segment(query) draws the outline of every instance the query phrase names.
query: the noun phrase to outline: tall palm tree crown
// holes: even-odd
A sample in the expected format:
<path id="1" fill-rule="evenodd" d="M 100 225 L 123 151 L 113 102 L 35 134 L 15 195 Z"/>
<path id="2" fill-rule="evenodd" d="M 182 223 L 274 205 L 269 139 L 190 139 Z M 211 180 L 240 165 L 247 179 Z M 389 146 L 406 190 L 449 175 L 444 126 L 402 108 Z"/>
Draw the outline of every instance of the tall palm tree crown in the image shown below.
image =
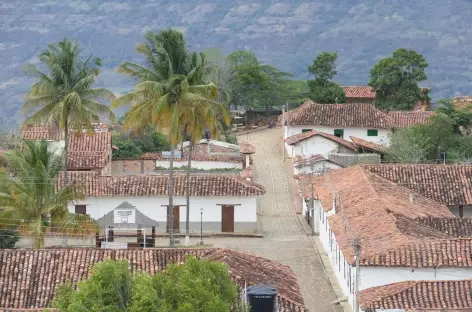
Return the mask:
<path id="1" fill-rule="evenodd" d="M 48 71 L 43 73 L 37 66 L 28 65 L 26 71 L 38 79 L 26 96 L 22 109 L 23 114 L 32 114 L 26 119 L 25 124 L 44 124 L 60 128 L 65 134 L 65 155 L 64 166 L 67 171 L 67 158 L 68 136 L 70 130 L 81 133 L 83 129 L 93 132 L 93 123 L 100 123 L 100 117 L 108 117 L 109 121 L 113 122 L 115 117 L 109 107 L 100 101 L 104 100 L 113 101 L 115 97 L 112 92 L 104 88 L 92 88 L 100 72 L 101 60 L 90 56 L 81 60 L 79 46 L 73 42 L 65 39 L 60 42 L 49 44 L 47 49 L 39 55 L 39 59 Z"/>
<path id="2" fill-rule="evenodd" d="M 62 170 L 62 159 L 52 151 L 48 150 L 47 142 L 25 141 L 25 151 L 17 150 L 5 153 L 4 157 L 13 173 L 5 172 L 0 172 L 0 226 L 17 226 L 20 233 L 33 237 L 34 248 L 40 248 L 44 246 L 44 239 L 45 233 L 53 231 L 75 235 L 85 236 L 94 233 L 97 227 L 94 221 L 89 216 L 69 213 L 67 205 L 70 201 L 84 198 L 82 194 L 69 185 L 57 190 L 56 185 L 57 178 Z"/>

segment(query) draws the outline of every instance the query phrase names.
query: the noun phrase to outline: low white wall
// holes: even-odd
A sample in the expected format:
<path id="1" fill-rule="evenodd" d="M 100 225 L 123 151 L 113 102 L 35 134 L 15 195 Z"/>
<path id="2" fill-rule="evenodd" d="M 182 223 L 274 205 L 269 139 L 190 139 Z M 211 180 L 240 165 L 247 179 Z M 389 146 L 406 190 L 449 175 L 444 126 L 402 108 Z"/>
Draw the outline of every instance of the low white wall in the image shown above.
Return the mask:
<path id="1" fill-rule="evenodd" d="M 150 197 L 119 197 L 91 197 L 69 204 L 69 212 L 75 212 L 75 205 L 87 205 L 87 209 L 86 213 L 95 219 L 99 219 L 126 201 L 148 217 L 159 222 L 165 222 L 167 219 L 167 212 L 168 196 Z M 206 197 L 191 197 L 190 202 L 190 222 L 200 222 L 200 209 L 203 208 L 203 222 L 221 222 L 221 205 L 235 205 L 234 212 L 234 222 L 257 222 L 257 196 L 237 197 L 223 197 L 210 196 Z M 186 205 L 186 198 L 182 196 L 176 196 L 174 199 L 174 205 Z M 180 221 L 186 221 L 186 206 L 180 206 Z"/>
<path id="2" fill-rule="evenodd" d="M 214 169 L 243 169 L 243 165 L 242 161 L 237 163 L 235 162 L 226 162 L 208 161 L 204 161 L 192 160 L 192 165 L 191 163 L 192 168 L 205 170 Z M 156 167 L 169 168 L 170 164 L 169 160 L 156 160 Z M 174 168 L 183 167 L 187 167 L 188 163 L 188 160 L 180 161 L 174 161 Z"/>
<path id="3" fill-rule="evenodd" d="M 341 166 L 331 162 L 327 161 L 320 161 L 315 163 L 311 166 L 309 165 L 305 165 L 301 167 L 297 168 L 294 167 L 294 174 L 306 174 L 321 175 L 325 172 L 342 168 Z"/>

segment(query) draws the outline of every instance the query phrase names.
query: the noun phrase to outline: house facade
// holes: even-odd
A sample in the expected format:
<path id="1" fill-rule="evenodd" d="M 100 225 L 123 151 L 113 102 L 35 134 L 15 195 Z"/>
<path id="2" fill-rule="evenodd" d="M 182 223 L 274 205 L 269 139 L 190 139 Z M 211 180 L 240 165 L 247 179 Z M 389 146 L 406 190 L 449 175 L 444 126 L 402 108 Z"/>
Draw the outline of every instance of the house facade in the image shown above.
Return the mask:
<path id="1" fill-rule="evenodd" d="M 353 104 L 318 104 L 308 101 L 299 107 L 285 114 L 286 120 L 286 124 L 284 130 L 285 139 L 298 134 L 314 130 L 339 137 L 349 141 L 351 136 L 356 137 L 379 144 L 388 144 L 390 129 L 392 123 L 390 118 L 384 113 L 377 109 L 372 104 L 363 104 L 359 103 Z"/>
<path id="2" fill-rule="evenodd" d="M 469 259 L 468 251 L 472 243 L 472 224 L 470 220 L 456 218 L 446 206 L 381 177 L 357 166 L 329 172 L 323 176 L 298 176 L 298 182 L 303 198 L 308 200 L 304 205 L 303 214 L 308 214 L 314 218 L 314 228 L 329 258 L 337 279 L 352 308 L 355 302 L 356 282 L 357 273 L 360 281 L 358 287 L 360 291 L 395 283 L 423 280 L 438 281 L 442 280 L 453 281 L 472 279 L 472 264 Z M 360 264 L 358 273 L 355 266 L 356 240 L 359 246 Z M 312 197 L 314 209 L 310 208 Z"/>
<path id="3" fill-rule="evenodd" d="M 156 227 L 156 232 L 168 232 L 170 216 L 173 215 L 173 230 L 185 229 L 186 217 L 186 175 L 176 174 L 174 181 L 174 208 L 168 209 L 168 193 L 169 175 L 125 175 L 101 176 L 93 172 L 71 172 L 69 180 L 76 184 L 85 193 L 86 198 L 69 204 L 69 212 L 87 214 L 96 220 L 102 227 L 127 228 L 147 228 Z M 205 174 L 190 176 L 190 187 L 191 203 L 189 220 L 191 231 L 200 231 L 201 225 L 204 232 L 222 233 L 226 232 L 245 233 L 257 233 L 257 198 L 266 192 L 261 185 L 248 181 L 236 175 L 211 175 Z M 63 179 L 59 179 L 59 188 Z"/>
<path id="4" fill-rule="evenodd" d="M 354 144 L 339 137 L 327 133 L 319 132 L 315 130 L 311 130 L 311 131 L 300 133 L 289 137 L 285 140 L 287 152 L 292 158 L 298 156 L 309 157 L 317 154 L 327 158 L 331 153 L 352 154 L 356 154 L 357 150 Z"/>

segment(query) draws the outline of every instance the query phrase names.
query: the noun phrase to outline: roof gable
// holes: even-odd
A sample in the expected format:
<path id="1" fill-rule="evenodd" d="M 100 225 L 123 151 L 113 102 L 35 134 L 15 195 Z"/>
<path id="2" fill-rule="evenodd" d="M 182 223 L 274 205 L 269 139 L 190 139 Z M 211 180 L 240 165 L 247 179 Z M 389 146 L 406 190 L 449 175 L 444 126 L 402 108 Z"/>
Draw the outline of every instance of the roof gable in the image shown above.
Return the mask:
<path id="1" fill-rule="evenodd" d="M 320 136 L 324 138 L 344 146 L 345 147 L 354 151 L 356 151 L 356 148 L 354 144 L 339 137 L 327 133 L 321 132 L 314 130 L 313 130 L 306 132 L 297 134 L 289 137 L 285 139 L 285 142 L 287 142 L 287 144 L 292 145 L 297 144 L 297 143 L 310 138 L 314 136 Z"/>
<path id="2" fill-rule="evenodd" d="M 372 87 L 368 86 L 343 86 L 344 91 L 346 96 L 346 98 L 352 98 L 371 99 L 375 99 L 376 97 L 376 93 L 374 89 Z"/>
<path id="3" fill-rule="evenodd" d="M 350 137 L 352 141 L 356 146 L 356 147 L 374 151 L 382 154 L 385 153 L 385 147 L 379 144 L 369 141 L 359 138 L 352 136 L 350 136 Z"/>
<path id="4" fill-rule="evenodd" d="M 317 125 L 333 127 L 355 127 L 379 129 L 386 129 L 390 127 L 392 123 L 391 119 L 385 114 L 376 108 L 371 104 L 362 104 L 358 103 L 354 104 L 316 104 L 312 102 L 308 102 L 292 112 L 289 111 L 288 115 L 289 125 Z"/>

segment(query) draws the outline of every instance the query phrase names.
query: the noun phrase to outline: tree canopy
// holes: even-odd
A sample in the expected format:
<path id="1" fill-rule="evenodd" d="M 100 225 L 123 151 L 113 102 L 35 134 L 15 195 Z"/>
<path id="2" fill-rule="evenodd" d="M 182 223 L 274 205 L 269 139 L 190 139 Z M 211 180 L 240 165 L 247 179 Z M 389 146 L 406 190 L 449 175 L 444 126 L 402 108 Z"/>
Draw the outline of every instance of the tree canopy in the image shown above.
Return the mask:
<path id="1" fill-rule="evenodd" d="M 323 104 L 344 103 L 346 100 L 344 89 L 332 80 L 337 73 L 336 68 L 337 52 L 321 52 L 314 60 L 313 64 L 308 67 L 308 71 L 314 76 L 314 80 L 308 80 L 307 83 L 311 91 L 309 96 L 314 102 Z"/>
<path id="2" fill-rule="evenodd" d="M 193 312 L 197 311 L 214 312 L 231 312 L 240 311 L 236 285 L 232 281 L 229 275 L 227 267 L 222 263 L 206 260 L 198 260 L 193 257 L 187 257 L 183 265 L 170 264 L 164 272 L 160 272 L 154 275 L 142 272 L 134 274 L 130 272 L 128 262 L 107 260 L 94 266 L 88 279 L 78 283 L 76 291 L 68 283 L 58 287 L 57 294 L 52 306 L 63 312 L 77 312 L 81 311 L 100 312 Z"/>
<path id="3" fill-rule="evenodd" d="M 429 66 L 423 55 L 413 50 L 401 48 L 393 52 L 392 56 L 382 59 L 371 69 L 370 76 L 369 85 L 373 87 L 376 91 L 376 105 L 382 108 L 389 108 L 399 110 L 410 110 L 419 101 L 423 99 L 418 83 L 427 80 L 425 69 Z"/>
<path id="4" fill-rule="evenodd" d="M 431 119 L 429 123 L 404 129 L 399 129 L 392 135 L 390 145 L 387 151 L 388 155 L 387 160 L 389 161 L 405 163 L 434 163 L 439 161 L 441 151 L 446 153 L 448 162 L 472 163 L 472 136 L 464 136 L 454 132 L 454 121 L 448 116 L 442 113 L 436 113 Z"/>

